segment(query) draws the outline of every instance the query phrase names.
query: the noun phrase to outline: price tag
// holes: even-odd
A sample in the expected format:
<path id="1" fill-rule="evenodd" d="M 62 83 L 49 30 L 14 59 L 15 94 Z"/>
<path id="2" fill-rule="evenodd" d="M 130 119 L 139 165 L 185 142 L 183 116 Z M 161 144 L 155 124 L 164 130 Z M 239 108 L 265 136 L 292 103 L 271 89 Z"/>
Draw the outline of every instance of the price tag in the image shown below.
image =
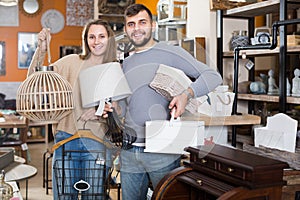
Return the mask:
<path id="1" fill-rule="evenodd" d="M 24 151 L 28 150 L 28 146 L 27 143 L 23 143 L 21 146 L 22 150 Z"/>
<path id="2" fill-rule="evenodd" d="M 245 63 L 245 67 L 249 70 L 251 70 L 253 68 L 254 64 L 251 60 L 248 60 L 246 64 Z"/>

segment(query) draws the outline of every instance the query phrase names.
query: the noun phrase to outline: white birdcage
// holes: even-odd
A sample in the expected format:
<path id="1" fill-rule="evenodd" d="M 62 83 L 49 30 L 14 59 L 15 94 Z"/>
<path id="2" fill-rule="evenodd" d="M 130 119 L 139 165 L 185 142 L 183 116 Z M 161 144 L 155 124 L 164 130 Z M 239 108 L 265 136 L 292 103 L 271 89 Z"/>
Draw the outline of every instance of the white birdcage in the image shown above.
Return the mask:
<path id="1" fill-rule="evenodd" d="M 38 67 L 36 72 L 32 74 L 22 83 L 18 89 L 17 93 L 16 104 L 17 112 L 23 116 L 33 121 L 57 121 L 59 120 L 71 112 L 74 107 L 73 99 L 72 88 L 68 81 L 64 79 L 61 75 L 53 71 L 53 66 L 44 66 L 42 67 Z"/>

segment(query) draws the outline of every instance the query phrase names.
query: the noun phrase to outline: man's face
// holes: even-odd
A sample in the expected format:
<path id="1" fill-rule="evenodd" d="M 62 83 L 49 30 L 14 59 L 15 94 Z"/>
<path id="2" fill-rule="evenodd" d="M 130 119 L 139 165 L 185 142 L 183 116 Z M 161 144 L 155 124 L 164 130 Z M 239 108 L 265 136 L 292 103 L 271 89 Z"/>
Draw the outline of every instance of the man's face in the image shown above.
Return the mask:
<path id="1" fill-rule="evenodd" d="M 149 46 L 149 42 L 152 38 L 152 29 L 154 28 L 154 24 L 151 20 L 149 16 L 146 11 L 140 11 L 137 15 L 130 17 L 126 17 L 125 28 L 126 33 L 129 39 L 133 44 L 136 47 L 147 47 L 148 44 Z"/>

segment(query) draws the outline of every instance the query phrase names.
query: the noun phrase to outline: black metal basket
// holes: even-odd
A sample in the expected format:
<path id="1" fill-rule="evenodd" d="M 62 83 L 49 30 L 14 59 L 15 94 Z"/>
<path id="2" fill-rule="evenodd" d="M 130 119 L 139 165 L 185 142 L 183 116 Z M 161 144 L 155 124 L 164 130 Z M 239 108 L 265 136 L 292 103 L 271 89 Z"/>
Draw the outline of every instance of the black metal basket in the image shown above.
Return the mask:
<path id="1" fill-rule="evenodd" d="M 111 172 L 111 167 L 106 166 L 105 155 L 105 151 L 93 151 L 92 153 L 96 155 L 95 159 L 89 159 L 85 158 L 84 153 L 91 153 L 91 151 L 68 151 L 62 159 L 55 160 L 53 168 L 59 200 L 65 200 L 70 199 L 75 200 L 79 199 L 98 200 L 109 199 L 109 184 Z M 79 163 L 85 163 L 84 167 Z"/>

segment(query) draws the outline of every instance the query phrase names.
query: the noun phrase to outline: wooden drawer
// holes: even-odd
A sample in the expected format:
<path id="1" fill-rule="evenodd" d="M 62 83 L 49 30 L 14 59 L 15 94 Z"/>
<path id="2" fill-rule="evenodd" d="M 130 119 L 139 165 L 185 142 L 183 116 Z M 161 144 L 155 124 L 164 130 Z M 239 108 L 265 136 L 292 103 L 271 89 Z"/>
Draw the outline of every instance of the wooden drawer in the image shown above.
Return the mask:
<path id="1" fill-rule="evenodd" d="M 245 180 L 245 175 L 246 173 L 244 169 L 240 168 L 230 165 L 222 163 L 218 163 L 218 168 L 217 170 L 224 174 L 226 174 L 232 176 L 233 176 L 242 180 Z"/>
<path id="2" fill-rule="evenodd" d="M 197 165 L 198 164 L 205 167 L 212 169 L 217 169 L 216 166 L 216 161 L 207 157 L 203 157 L 205 158 L 201 158 L 197 159 L 196 163 L 197 161 Z"/>

